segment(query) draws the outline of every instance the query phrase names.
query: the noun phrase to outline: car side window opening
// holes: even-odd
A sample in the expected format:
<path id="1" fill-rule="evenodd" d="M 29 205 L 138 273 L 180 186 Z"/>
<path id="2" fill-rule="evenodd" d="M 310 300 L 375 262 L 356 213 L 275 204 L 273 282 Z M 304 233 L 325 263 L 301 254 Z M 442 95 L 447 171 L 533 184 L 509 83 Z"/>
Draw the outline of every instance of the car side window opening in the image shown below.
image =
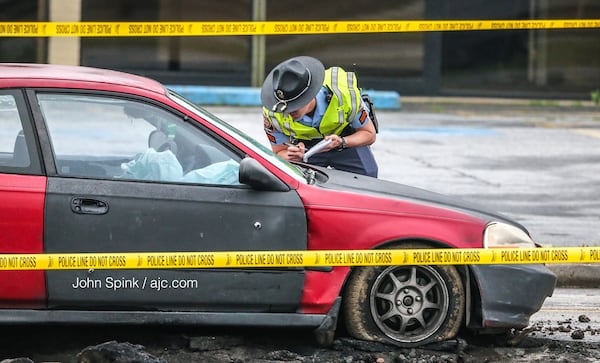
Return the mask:
<path id="1" fill-rule="evenodd" d="M 164 182 L 227 185 L 239 185 L 238 177 L 240 157 L 201 130 L 185 122 L 179 117 L 157 106 L 139 101 L 108 96 L 38 93 L 37 98 L 46 123 L 56 163 L 57 173 L 61 176 L 108 179 L 138 180 Z"/>
<path id="2" fill-rule="evenodd" d="M 22 121 L 19 115 L 16 100 L 13 95 L 6 95 L 0 94 L 0 171 L 5 167 L 28 167 L 30 164 L 29 154 L 25 140 L 25 136 L 23 129 Z"/>

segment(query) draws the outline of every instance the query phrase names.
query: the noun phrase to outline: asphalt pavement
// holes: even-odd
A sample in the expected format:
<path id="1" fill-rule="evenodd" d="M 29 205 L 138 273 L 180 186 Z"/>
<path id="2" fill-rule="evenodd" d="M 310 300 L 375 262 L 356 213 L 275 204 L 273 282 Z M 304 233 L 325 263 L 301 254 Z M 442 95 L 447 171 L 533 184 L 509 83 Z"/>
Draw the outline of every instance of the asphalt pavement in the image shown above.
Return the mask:
<path id="1" fill-rule="evenodd" d="M 565 128 L 592 137 L 592 143 L 600 139 L 600 106 L 587 101 L 567 100 L 537 100 L 470 98 L 446 98 L 398 97 L 390 103 L 390 94 L 385 93 L 386 100 L 383 109 L 379 110 L 381 119 L 386 120 L 405 118 L 424 120 L 424 128 L 429 121 L 445 126 L 460 126 L 468 125 L 468 132 L 481 137 L 483 141 L 476 144 L 485 144 L 484 136 L 495 127 L 506 128 L 525 125 L 530 130 L 540 129 L 551 130 Z M 440 187 L 445 183 L 453 183 L 455 192 L 469 196 L 485 197 L 489 185 L 475 174 L 457 177 L 449 174 L 450 179 L 441 178 L 422 169 L 412 177 L 406 174 L 398 175 L 394 164 L 386 164 L 385 157 L 398 159 L 383 145 L 373 149 L 380 164 L 380 174 L 387 179 L 396 179 L 414 181 L 428 180 L 424 187 Z M 516 207 L 516 216 L 525 218 L 526 226 L 533 225 L 541 230 L 551 229 L 552 225 L 558 223 L 569 225 L 579 223 L 579 229 L 564 245 L 586 244 L 582 241 L 591 241 L 590 245 L 600 245 L 600 237 L 594 233 L 595 221 L 600 221 L 600 212 L 587 205 L 579 217 L 570 219 L 560 219 L 567 216 L 550 214 L 561 212 L 561 205 L 538 213 L 541 220 L 548 220 L 536 226 L 535 220 L 528 221 L 530 211 L 520 212 L 521 205 Z M 265 142 L 260 121 L 260 104 L 237 107 L 233 105 L 205 105 L 207 109 L 261 142 Z M 558 277 L 558 287 L 580 287 L 593 288 L 600 287 L 600 265 L 592 264 L 549 264 L 548 266 Z M 599 166 L 597 154 L 590 154 L 583 169 L 592 172 Z M 407 147 L 422 147 L 428 143 L 439 144 L 437 149 L 431 149 L 438 154 L 445 154 L 443 143 L 430 139 Z M 550 140 L 550 144 L 540 146 L 547 155 L 555 145 L 559 152 L 563 153 L 556 142 Z M 589 188 L 596 189 L 600 186 L 599 179 L 593 177 L 586 181 Z M 562 236 L 558 234 L 543 236 L 551 239 L 552 245 L 560 245 Z M 470 178 L 483 185 L 480 191 L 473 192 L 473 185 L 464 182 Z M 599 144 L 583 145 L 578 154 L 600 149 L 593 147 Z M 534 195 L 530 202 L 525 196 L 526 202 L 544 204 L 538 200 L 535 190 L 523 190 Z M 509 209 L 515 205 L 502 204 L 503 195 L 496 195 L 499 206 Z M 386 134 L 380 134 L 377 143 L 385 145 Z M 537 177 L 544 178 L 544 169 L 539 169 Z M 518 148 L 519 144 L 505 146 L 510 149 Z M 471 151 L 476 154 L 482 152 L 476 148 Z M 426 164 L 430 161 L 418 160 L 419 163 Z M 578 173 L 582 170 L 572 170 L 568 172 Z M 562 183 L 555 188 L 565 188 Z M 551 192 L 557 194 L 561 189 L 557 189 Z M 486 127 L 486 122 L 490 122 L 490 127 Z M 406 148 L 400 152 L 407 153 Z M 447 150 L 451 154 L 455 150 Z M 556 178 L 555 174 L 548 178 Z M 581 197 L 589 199 L 589 195 Z M 510 189 L 511 184 L 506 183 Z M 466 132 L 464 127 L 461 132 Z"/>

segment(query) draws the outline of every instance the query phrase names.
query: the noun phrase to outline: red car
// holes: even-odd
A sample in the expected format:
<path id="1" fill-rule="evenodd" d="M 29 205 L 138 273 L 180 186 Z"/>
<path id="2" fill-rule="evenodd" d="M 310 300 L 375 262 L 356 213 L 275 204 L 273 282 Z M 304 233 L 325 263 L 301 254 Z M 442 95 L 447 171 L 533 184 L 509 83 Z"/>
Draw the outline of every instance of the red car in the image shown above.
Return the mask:
<path id="1" fill-rule="evenodd" d="M 151 79 L 100 69 L 52 65 L 0 64 L 0 254 L 293 250 L 535 247 L 525 228 L 498 214 L 468 203 L 388 181 L 281 160 L 259 143 Z M 557 277 L 542 265 L 495 265 L 431 266 L 334 267 L 219 269 L 141 269 L 17 271 L 0 271 L 0 323 L 104 323 L 137 324 L 149 323 L 313 327 L 320 343 L 331 343 L 337 324 L 343 324 L 352 337 L 412 346 L 453 338 L 461 327 L 485 332 L 527 327 L 529 318 L 553 292 Z"/>

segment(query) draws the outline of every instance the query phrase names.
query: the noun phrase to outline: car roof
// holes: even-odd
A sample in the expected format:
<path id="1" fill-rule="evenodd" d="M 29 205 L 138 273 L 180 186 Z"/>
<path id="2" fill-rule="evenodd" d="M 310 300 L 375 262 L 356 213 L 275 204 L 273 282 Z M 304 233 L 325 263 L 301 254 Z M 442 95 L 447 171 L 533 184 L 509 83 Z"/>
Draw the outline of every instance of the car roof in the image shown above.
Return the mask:
<path id="1" fill-rule="evenodd" d="M 107 89 L 125 87 L 148 91 L 154 93 L 165 94 L 165 87 L 160 83 L 152 79 L 123 72 L 91 67 L 50 64 L 16 63 L 0 63 L 0 85 L 12 87 L 67 87 L 84 88 Z"/>

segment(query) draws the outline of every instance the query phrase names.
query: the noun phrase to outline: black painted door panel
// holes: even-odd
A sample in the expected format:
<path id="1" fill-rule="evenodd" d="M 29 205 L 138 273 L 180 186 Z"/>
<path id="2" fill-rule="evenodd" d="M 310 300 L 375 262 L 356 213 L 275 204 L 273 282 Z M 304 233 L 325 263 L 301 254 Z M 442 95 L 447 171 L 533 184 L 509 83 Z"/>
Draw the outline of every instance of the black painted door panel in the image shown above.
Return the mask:
<path id="1" fill-rule="evenodd" d="M 306 248 L 306 219 L 301 201 L 295 192 L 273 192 L 255 191 L 245 187 L 185 185 L 141 182 L 61 178 L 49 178 L 46 205 L 45 234 L 45 251 L 49 253 L 109 252 L 216 251 L 252 250 L 300 250 Z M 299 302 L 304 281 L 303 269 L 229 269 L 83 270 L 47 271 L 49 302 L 51 307 L 80 307 L 202 310 L 207 311 L 295 311 Z M 89 208 L 92 213 L 80 213 L 73 205 L 83 201 L 101 201 L 100 207 Z"/>

